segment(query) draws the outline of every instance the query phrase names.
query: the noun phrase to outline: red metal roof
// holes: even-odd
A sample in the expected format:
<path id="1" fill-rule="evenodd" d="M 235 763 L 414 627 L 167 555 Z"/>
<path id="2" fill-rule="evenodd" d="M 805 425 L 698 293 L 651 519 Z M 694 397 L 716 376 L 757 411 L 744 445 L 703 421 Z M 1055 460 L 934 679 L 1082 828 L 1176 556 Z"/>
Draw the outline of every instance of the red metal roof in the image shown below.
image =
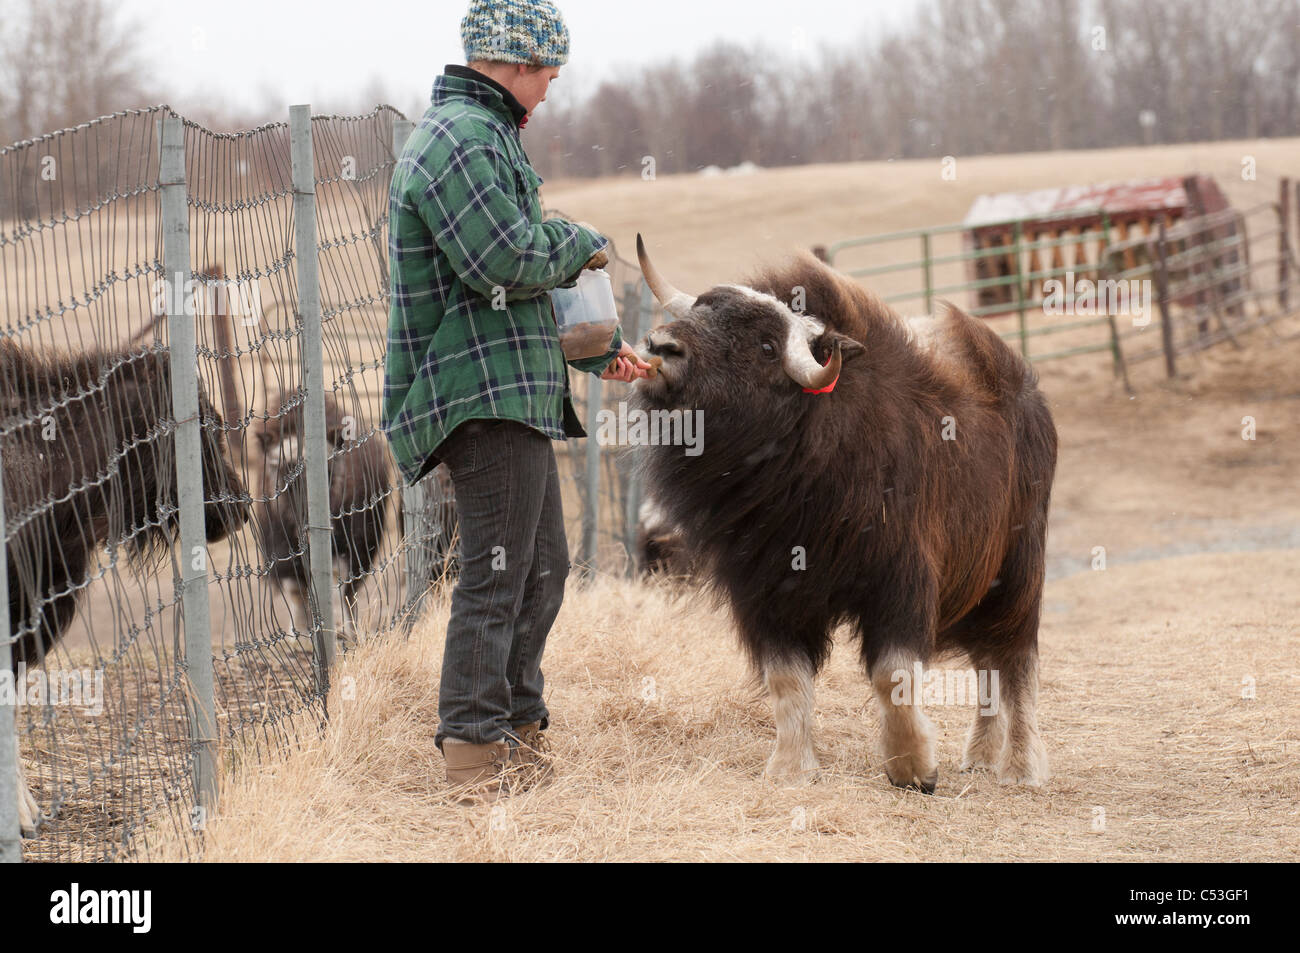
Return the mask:
<path id="1" fill-rule="evenodd" d="M 1182 176 L 1069 186 L 1031 191 L 980 195 L 973 204 L 962 224 L 972 228 L 1011 220 L 1058 217 L 1071 211 L 1085 212 L 1100 209 L 1112 214 L 1126 212 L 1184 209 L 1188 202 Z M 1199 177 L 1203 195 L 1207 188 L 1217 194 L 1218 190 L 1210 177 Z"/>

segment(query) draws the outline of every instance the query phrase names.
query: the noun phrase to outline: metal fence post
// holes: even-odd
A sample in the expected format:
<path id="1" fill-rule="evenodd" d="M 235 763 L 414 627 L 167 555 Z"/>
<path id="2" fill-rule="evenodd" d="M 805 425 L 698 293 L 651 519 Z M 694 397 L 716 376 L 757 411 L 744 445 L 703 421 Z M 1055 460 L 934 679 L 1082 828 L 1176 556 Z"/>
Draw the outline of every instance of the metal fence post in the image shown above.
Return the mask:
<path id="1" fill-rule="evenodd" d="M 16 706 L 0 700 L 0 863 L 21 861 L 20 833 L 17 810 L 17 765 Z M 4 512 L 3 470 L 0 466 L 0 678 L 6 677 L 12 666 L 12 652 L 10 642 L 9 602 L 7 584 L 7 545 Z"/>
<path id="2" fill-rule="evenodd" d="M 597 432 L 602 404 L 602 381 L 594 375 L 587 380 L 586 415 L 585 479 L 586 486 L 585 503 L 582 521 L 582 578 L 589 580 L 595 577 L 597 562 L 600 496 L 600 448 Z"/>
<path id="3" fill-rule="evenodd" d="M 638 298 L 637 312 L 640 337 L 645 337 L 653 329 L 655 313 L 655 300 L 647 283 L 642 279 L 637 282 Z M 639 470 L 634 468 L 630 484 L 629 499 L 630 531 L 634 540 L 633 545 L 635 549 L 635 541 L 639 535 L 639 524 L 641 507 L 644 499 L 644 490 Z M 638 570 L 644 567 L 636 566 Z"/>
<path id="4" fill-rule="evenodd" d="M 1107 306 L 1105 319 L 1108 326 L 1114 375 L 1122 380 L 1126 391 L 1130 395 L 1134 394 L 1127 371 L 1127 366 L 1123 354 L 1115 313 L 1112 307 Z M 1114 273 L 1113 263 L 1114 257 L 1108 252 L 1100 257 L 1097 274 L 1099 281 L 1106 280 L 1107 276 Z"/>
<path id="5" fill-rule="evenodd" d="M 1107 307 L 1107 315 L 1114 375 L 1122 378 L 1127 393 L 1132 394 L 1133 392 L 1127 372 L 1127 366 L 1123 355 L 1120 337 L 1112 307 Z M 1110 243 L 1111 230 L 1108 216 L 1103 210 L 1100 221 L 1104 245 L 1098 256 L 1097 277 L 1100 281 L 1104 277 L 1103 269 L 1109 270 L 1111 266 Z M 1121 270 L 1127 267 L 1125 262 L 1121 262 Z"/>
<path id="6" fill-rule="evenodd" d="M 432 568 L 429 558 L 428 531 L 425 521 L 426 508 L 425 489 L 427 477 L 414 485 L 402 487 L 402 525 L 406 588 L 407 594 L 402 610 L 404 614 L 404 631 L 409 633 L 417 616 L 430 580 Z"/>
<path id="7" fill-rule="evenodd" d="M 1029 360 L 1026 306 L 1022 258 L 1023 223 L 1018 219 L 1014 226 L 1014 243 L 1016 290 L 1016 299 L 1018 314 L 1018 326 L 1023 359 Z"/>
<path id="8" fill-rule="evenodd" d="M 629 446 L 622 451 L 629 456 L 624 489 L 624 543 L 627 554 L 627 576 L 634 579 L 638 571 L 636 545 L 640 504 L 640 481 L 637 474 L 635 458 L 637 448 Z M 627 282 L 624 289 L 623 306 L 625 333 L 631 331 L 631 341 L 640 341 L 647 329 L 643 316 L 641 297 L 638 287 L 639 282 Z"/>
<path id="9" fill-rule="evenodd" d="M 1278 275 L 1279 287 L 1278 298 L 1280 310 L 1284 312 L 1289 309 L 1290 233 L 1290 208 L 1291 180 L 1284 176 L 1279 183 L 1279 252 Z"/>
<path id="10" fill-rule="evenodd" d="M 1167 375 L 1171 379 L 1176 377 L 1176 356 L 1168 297 L 1168 279 L 1166 223 L 1163 217 L 1159 225 L 1156 249 L 1157 263 L 1156 279 L 1158 304 L 1161 316 L 1161 335 Z"/>
<path id="11" fill-rule="evenodd" d="M 302 324 L 301 350 L 305 396 L 303 428 L 307 509 L 308 558 L 313 596 L 318 616 L 314 642 L 317 688 L 323 698 L 327 693 L 336 650 L 332 594 L 331 514 L 329 504 L 328 449 L 326 433 L 322 319 L 320 303 L 311 112 L 310 105 L 295 105 L 290 110 L 291 163 L 294 198 L 295 253 L 299 313 Z"/>
<path id="12" fill-rule="evenodd" d="M 218 796 L 217 745 L 205 527 L 198 390 L 196 320 L 193 307 L 187 307 L 190 290 L 190 247 L 183 120 L 172 115 L 163 119 L 159 181 L 162 205 L 163 260 L 168 292 L 169 359 L 174 423 L 175 459 L 180 529 L 180 583 L 178 597 L 181 603 L 194 758 L 193 780 L 200 823 L 216 810 Z"/>
<path id="13" fill-rule="evenodd" d="M 414 121 L 398 118 L 393 120 L 393 135 L 392 150 L 395 159 L 400 159 L 406 143 L 414 129 Z"/>
<path id="14" fill-rule="evenodd" d="M 922 234 L 923 282 L 924 286 L 925 313 L 930 315 L 933 311 L 933 289 L 931 236 L 929 230 Z"/>

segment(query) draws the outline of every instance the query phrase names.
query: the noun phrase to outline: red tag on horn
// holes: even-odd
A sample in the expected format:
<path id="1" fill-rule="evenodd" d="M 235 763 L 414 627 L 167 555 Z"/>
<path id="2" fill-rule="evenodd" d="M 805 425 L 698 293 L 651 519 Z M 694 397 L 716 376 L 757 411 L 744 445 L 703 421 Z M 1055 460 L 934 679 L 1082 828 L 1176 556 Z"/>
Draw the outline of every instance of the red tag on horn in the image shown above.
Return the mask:
<path id="1" fill-rule="evenodd" d="M 810 394 L 827 394 L 833 392 L 839 379 L 838 373 L 836 377 L 827 387 L 816 389 L 803 388 L 803 392 Z M 821 366 L 826 367 L 830 362 L 831 358 L 828 358 L 827 362 Z"/>

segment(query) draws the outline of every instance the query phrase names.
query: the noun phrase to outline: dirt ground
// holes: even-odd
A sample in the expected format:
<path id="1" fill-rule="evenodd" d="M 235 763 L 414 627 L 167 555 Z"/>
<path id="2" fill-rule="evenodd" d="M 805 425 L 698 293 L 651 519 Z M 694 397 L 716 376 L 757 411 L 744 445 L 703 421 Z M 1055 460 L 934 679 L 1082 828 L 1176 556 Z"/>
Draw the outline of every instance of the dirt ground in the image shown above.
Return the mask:
<path id="1" fill-rule="evenodd" d="M 1228 345 L 1182 360 L 1179 378 L 1169 382 L 1156 361 L 1139 367 L 1133 379 L 1135 394 L 1130 396 L 1107 375 L 1104 358 L 1091 367 L 1061 362 L 1043 371 L 1042 385 L 1048 394 L 1062 439 L 1049 536 L 1050 576 L 1090 567 L 1093 547 L 1105 546 L 1109 565 L 1170 555 L 1300 547 L 1300 495 L 1296 489 L 1300 464 L 1300 341 L 1295 336 L 1300 325 L 1294 320 L 1272 329 L 1287 341 L 1266 330 L 1255 331 L 1239 351 Z M 1254 419 L 1254 440 L 1242 439 L 1247 416 Z"/>

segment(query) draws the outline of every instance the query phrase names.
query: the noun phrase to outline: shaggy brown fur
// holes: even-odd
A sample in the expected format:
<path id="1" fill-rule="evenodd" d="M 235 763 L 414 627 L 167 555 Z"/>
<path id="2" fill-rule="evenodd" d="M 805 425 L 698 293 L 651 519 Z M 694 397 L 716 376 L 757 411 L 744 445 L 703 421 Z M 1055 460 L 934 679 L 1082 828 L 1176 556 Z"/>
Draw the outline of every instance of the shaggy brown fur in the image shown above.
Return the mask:
<path id="1" fill-rule="evenodd" d="M 8 340 L 0 340 L 0 406 L 6 430 L 2 445 L 6 523 L 12 538 L 7 550 L 10 631 L 17 635 L 13 663 L 38 664 L 72 621 L 78 596 L 85 590 L 98 548 L 121 549 L 138 564 L 171 543 L 179 530 L 169 360 L 165 352 L 104 353 L 69 356 L 30 353 Z M 227 457 L 223 421 L 202 390 L 200 398 L 206 538 L 217 542 L 244 523 L 248 514 L 248 495 Z"/>
<path id="2" fill-rule="evenodd" d="M 333 399 L 326 394 L 326 430 L 333 557 L 337 562 L 345 616 L 346 632 L 350 633 L 357 594 L 372 568 L 384 537 L 391 473 L 388 450 L 379 432 L 360 419 L 348 420 Z M 265 500 L 259 504 L 259 536 L 263 555 L 268 560 L 270 576 L 278 586 L 289 589 L 296 603 L 295 609 L 306 619 L 306 592 L 309 585 L 306 527 L 306 491 L 302 435 L 303 410 L 300 395 L 288 395 L 258 434 L 266 469 L 264 477 Z"/>
<path id="3" fill-rule="evenodd" d="M 1056 432 L 1033 373 L 988 327 L 949 306 L 923 335 L 870 293 L 808 255 L 755 277 L 748 286 L 814 316 L 827 326 L 810 348 L 823 364 L 838 343 L 845 362 L 833 393 L 808 395 L 781 367 L 787 327 L 784 309 L 731 286 L 720 286 L 699 297 L 689 315 L 651 333 L 644 353 L 667 358 L 659 380 L 638 382 L 633 401 L 640 410 L 702 409 L 707 433 L 704 454 L 694 458 L 671 446 L 652 446 L 640 455 L 647 489 L 702 566 L 703 581 L 733 610 L 742 643 L 761 674 L 781 673 L 789 692 L 812 692 L 799 672 L 816 672 L 830 651 L 832 630 L 843 621 L 856 627 L 865 667 L 881 693 L 876 664 L 964 651 L 979 669 L 998 669 L 1011 714 L 1010 742 L 1040 749 L 1032 714 L 1048 503 L 1056 456 Z M 978 721 L 969 753 L 980 764 L 1002 744 Z M 1003 774 L 1035 783 L 1034 771 L 1022 767 L 1036 752 L 1003 753 Z M 914 725 L 900 730 L 900 745 L 924 748 L 924 730 Z M 928 767 L 923 777 L 900 780 L 933 790 Z"/>
<path id="4" fill-rule="evenodd" d="M 635 544 L 635 553 L 638 567 L 643 577 L 667 576 L 690 580 L 694 572 L 691 554 L 680 532 L 664 521 L 657 505 L 651 499 L 642 503 Z"/>
<path id="5" fill-rule="evenodd" d="M 69 356 L 30 353 L 7 339 L 0 339 L 0 459 L 3 464 L 9 631 L 15 638 L 11 666 L 39 666 L 73 621 L 78 600 L 97 571 L 97 551 L 123 552 L 137 568 L 144 568 L 179 535 L 179 517 L 169 356 L 159 351 L 114 352 Z M 228 459 L 222 419 L 200 387 L 201 455 L 206 540 L 215 543 L 240 527 L 248 517 L 248 494 Z M 28 788 L 20 759 L 18 767 L 18 819 L 23 836 L 36 837 L 42 811 Z"/>

